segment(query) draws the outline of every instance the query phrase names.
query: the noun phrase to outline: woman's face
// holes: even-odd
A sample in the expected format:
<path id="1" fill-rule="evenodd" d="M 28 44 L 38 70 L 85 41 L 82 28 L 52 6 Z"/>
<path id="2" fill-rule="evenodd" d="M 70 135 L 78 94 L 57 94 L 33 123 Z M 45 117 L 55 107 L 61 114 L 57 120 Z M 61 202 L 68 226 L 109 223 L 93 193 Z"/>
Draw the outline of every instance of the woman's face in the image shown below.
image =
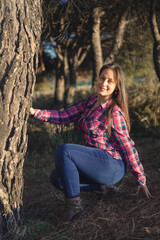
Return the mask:
<path id="1" fill-rule="evenodd" d="M 97 91 L 98 97 L 105 101 L 106 100 L 112 98 L 112 95 L 114 91 L 116 88 L 117 84 L 113 70 L 109 69 L 104 69 L 103 71 L 98 78 L 97 85 Z"/>

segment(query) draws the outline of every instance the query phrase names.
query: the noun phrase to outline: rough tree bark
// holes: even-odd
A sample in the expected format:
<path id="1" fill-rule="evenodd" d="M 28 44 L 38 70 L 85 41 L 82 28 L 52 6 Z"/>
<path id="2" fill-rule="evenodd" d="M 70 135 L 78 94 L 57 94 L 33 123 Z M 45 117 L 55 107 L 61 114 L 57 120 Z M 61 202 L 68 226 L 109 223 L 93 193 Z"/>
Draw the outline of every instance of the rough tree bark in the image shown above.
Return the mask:
<path id="1" fill-rule="evenodd" d="M 0 54 L 1 58 L 0 65 L 0 173 L 0 239 L 25 239 L 20 231 L 22 224 L 23 200 L 23 171 L 24 157 L 27 147 L 27 124 L 29 109 L 31 102 L 31 97 L 35 81 L 35 70 L 37 69 L 38 61 L 38 53 L 41 30 L 41 0 L 25 0 L 21 1 L 5 0 L 1 0 L 0 5 Z"/>
<path id="2" fill-rule="evenodd" d="M 100 28 L 101 16 L 101 11 L 100 7 L 92 7 L 91 10 L 91 42 L 93 58 L 93 86 L 98 76 L 99 71 L 101 67 L 103 64 L 102 48 L 101 45 Z"/>
<path id="3" fill-rule="evenodd" d="M 153 52 L 153 60 L 155 68 L 156 73 L 159 80 L 160 82 L 160 32 L 158 27 L 158 23 L 157 22 L 155 9 L 156 3 L 158 1 L 154 0 L 152 1 L 150 1 L 150 25 L 154 41 Z"/>

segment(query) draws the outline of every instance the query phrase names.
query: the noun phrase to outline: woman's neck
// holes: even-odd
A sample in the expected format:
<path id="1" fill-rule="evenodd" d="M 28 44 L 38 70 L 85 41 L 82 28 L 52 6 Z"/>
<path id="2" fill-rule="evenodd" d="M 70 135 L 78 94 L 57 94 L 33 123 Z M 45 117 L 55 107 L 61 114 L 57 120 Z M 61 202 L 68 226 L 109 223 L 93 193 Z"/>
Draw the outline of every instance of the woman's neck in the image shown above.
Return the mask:
<path id="1" fill-rule="evenodd" d="M 97 104 L 100 104 L 110 99 L 111 98 L 105 98 L 97 96 Z"/>

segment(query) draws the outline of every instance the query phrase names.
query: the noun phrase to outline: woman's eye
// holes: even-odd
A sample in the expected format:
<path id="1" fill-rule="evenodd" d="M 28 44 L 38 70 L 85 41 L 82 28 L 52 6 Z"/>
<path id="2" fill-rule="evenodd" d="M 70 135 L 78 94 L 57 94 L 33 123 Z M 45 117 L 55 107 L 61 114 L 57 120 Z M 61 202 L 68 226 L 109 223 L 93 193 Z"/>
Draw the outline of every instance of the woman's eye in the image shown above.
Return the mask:
<path id="1" fill-rule="evenodd" d="M 111 79 L 108 80 L 109 83 L 113 83 L 113 80 Z"/>

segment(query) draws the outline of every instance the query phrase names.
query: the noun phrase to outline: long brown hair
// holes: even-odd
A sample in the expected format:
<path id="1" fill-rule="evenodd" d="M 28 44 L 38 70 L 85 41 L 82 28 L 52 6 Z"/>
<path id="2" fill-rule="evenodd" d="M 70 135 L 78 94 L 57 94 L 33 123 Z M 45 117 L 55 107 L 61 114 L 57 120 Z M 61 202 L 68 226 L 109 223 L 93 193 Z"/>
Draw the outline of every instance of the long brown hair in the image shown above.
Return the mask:
<path id="1" fill-rule="evenodd" d="M 128 100 L 126 92 L 125 81 L 124 74 L 122 69 L 118 64 L 115 63 L 111 64 L 104 64 L 101 68 L 99 72 L 99 77 L 103 71 L 103 70 L 108 69 L 112 70 L 114 72 L 116 83 L 117 83 L 116 90 L 115 90 L 112 95 L 113 102 L 110 107 L 106 109 L 105 115 L 108 121 L 107 122 L 107 128 L 109 136 L 111 136 L 111 123 L 110 125 L 112 111 L 115 105 L 117 105 L 121 108 L 124 113 L 128 130 L 129 132 L 130 130 L 130 122 L 128 108 Z M 115 95 L 115 91 L 118 93 L 116 94 Z"/>

